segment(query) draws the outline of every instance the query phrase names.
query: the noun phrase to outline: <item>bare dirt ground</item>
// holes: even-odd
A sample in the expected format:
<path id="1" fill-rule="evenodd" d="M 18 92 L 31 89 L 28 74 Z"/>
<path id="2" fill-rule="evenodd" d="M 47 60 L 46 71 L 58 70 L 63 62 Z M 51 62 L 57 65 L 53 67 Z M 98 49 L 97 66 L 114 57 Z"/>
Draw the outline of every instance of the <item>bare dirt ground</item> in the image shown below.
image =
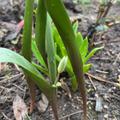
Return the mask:
<path id="1" fill-rule="evenodd" d="M 116 4 L 112 6 L 112 7 L 108 15 L 111 19 L 119 21 L 119 23 L 110 27 L 104 34 L 103 33 L 101 39 L 99 34 L 95 37 L 94 42 L 95 46 L 104 46 L 104 48 L 100 51 L 93 57 L 89 60 L 93 65 L 89 75 L 85 75 L 86 84 L 88 101 L 88 116 L 89 120 L 120 120 L 120 87 L 114 85 L 114 83 L 119 83 L 120 79 L 120 4 Z M 20 95 L 28 106 L 29 104 L 29 94 L 27 85 L 22 72 L 17 66 L 5 64 L 1 66 L 4 68 L 0 72 L 0 120 L 15 120 L 13 112 L 13 101 L 16 95 Z M 15 28 L 19 21 L 23 18 L 24 4 L 21 0 L 17 2 L 11 3 L 7 0 L 0 0 L 0 47 L 6 47 L 15 51 L 19 51 L 20 47 L 20 37 L 21 33 L 15 34 L 10 30 Z M 58 92 L 58 103 L 59 115 L 61 120 L 82 120 L 82 109 L 81 98 L 78 91 L 74 94 L 71 89 L 72 99 L 67 96 L 64 90 L 60 89 Z M 88 32 L 88 28 L 91 24 L 95 22 L 97 14 L 98 8 L 98 2 L 93 1 L 93 3 L 85 6 L 72 4 L 70 0 L 66 0 L 65 5 L 67 8 L 69 14 L 72 18 L 79 19 L 79 29 L 84 35 Z M 29 115 L 32 120 L 53 120 L 53 116 L 52 111 L 50 106 L 44 113 L 39 112 L 37 106 L 33 113 Z M 41 94 L 37 89 L 36 104 L 41 98 Z M 102 107 L 100 111 L 96 111 L 97 102 Z M 10 34 L 15 40 L 8 39 Z M 70 84 L 69 79 L 65 80 Z M 17 37 L 17 42 L 16 40 Z"/>

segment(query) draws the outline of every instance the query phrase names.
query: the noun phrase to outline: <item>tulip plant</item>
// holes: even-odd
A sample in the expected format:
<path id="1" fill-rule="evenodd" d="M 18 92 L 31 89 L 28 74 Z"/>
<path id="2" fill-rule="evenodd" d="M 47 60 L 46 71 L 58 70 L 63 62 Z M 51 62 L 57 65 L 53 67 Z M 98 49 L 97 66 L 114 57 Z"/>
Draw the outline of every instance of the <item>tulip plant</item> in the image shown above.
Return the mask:
<path id="1" fill-rule="evenodd" d="M 79 52 L 81 55 L 82 60 L 83 64 L 83 73 L 85 73 L 89 71 L 92 65 L 91 63 L 87 63 L 90 58 L 99 50 L 103 48 L 104 47 L 97 47 L 93 49 L 89 52 L 88 47 L 89 49 L 88 43 L 89 45 L 88 40 L 86 37 L 85 40 L 79 31 L 78 33 L 78 21 L 73 24 L 73 28 L 75 36 L 75 42 L 77 43 L 79 50 Z M 55 42 L 56 48 L 56 59 L 59 63 L 63 57 L 66 56 L 67 56 L 67 52 L 60 36 L 55 26 L 53 25 L 52 24 L 53 37 Z M 77 81 L 71 65 L 70 60 L 68 60 L 68 63 L 66 67 L 66 70 L 71 78 L 72 87 L 73 91 L 76 91 L 78 87 Z"/>
<path id="2" fill-rule="evenodd" d="M 73 29 L 72 25 L 65 9 L 63 2 L 60 0 L 38 0 L 37 13 L 36 11 L 35 33 L 35 37 L 32 36 L 32 26 L 33 8 L 34 0 L 26 0 L 25 14 L 24 21 L 24 28 L 22 44 L 22 55 L 19 55 L 19 54 L 5 48 L 0 48 L 0 62 L 7 62 L 19 65 L 23 70 L 25 74 L 29 86 L 31 97 L 32 102 L 32 106 L 34 105 L 35 97 L 35 85 L 37 85 L 44 94 L 45 94 L 49 101 L 52 107 L 55 118 L 55 120 L 59 120 L 58 114 L 57 111 L 57 88 L 61 85 L 58 79 L 59 74 L 64 71 L 66 65 L 66 69 L 72 73 L 77 81 L 78 86 L 82 97 L 83 105 L 84 120 L 87 120 L 87 113 L 86 96 L 86 92 L 84 79 L 83 66 L 86 62 L 89 57 L 84 59 L 84 61 L 83 62 L 82 56 L 83 56 L 80 51 L 80 49 L 85 50 L 82 42 L 80 41 L 76 41 L 77 38 L 81 37 L 78 32 L 77 34 L 76 34 Z M 65 56 L 59 56 L 60 58 L 59 60 L 58 57 L 56 48 L 56 44 L 54 41 L 54 34 L 52 28 L 53 22 L 61 38 L 60 40 L 64 46 L 63 46 L 65 50 Z M 32 57 L 33 53 L 36 58 L 38 64 L 36 64 L 36 62 L 32 60 Z M 46 75 L 49 79 L 50 80 L 46 80 L 46 76 L 43 76 Z M 59 62 L 59 64 L 58 65 L 55 63 Z M 86 44 L 86 39 L 84 44 Z M 81 46 L 79 49 L 79 45 Z M 45 74 L 40 74 L 43 73 Z"/>

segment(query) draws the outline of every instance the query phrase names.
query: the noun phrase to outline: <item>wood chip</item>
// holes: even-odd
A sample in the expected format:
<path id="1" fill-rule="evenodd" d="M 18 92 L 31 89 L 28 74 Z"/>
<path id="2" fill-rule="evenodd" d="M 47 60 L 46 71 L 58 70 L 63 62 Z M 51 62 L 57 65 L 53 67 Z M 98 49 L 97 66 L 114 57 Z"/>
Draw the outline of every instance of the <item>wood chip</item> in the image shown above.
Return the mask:
<path id="1" fill-rule="evenodd" d="M 27 114 L 28 114 L 28 110 L 26 105 L 23 99 L 18 95 L 17 95 L 14 100 L 13 103 L 13 109 L 14 115 L 16 120 L 24 120 L 25 119 Z"/>
<path id="2" fill-rule="evenodd" d="M 42 100 L 39 101 L 37 105 L 38 110 L 42 113 L 44 113 L 48 107 L 49 102 L 47 98 L 44 94 L 41 94 Z"/>

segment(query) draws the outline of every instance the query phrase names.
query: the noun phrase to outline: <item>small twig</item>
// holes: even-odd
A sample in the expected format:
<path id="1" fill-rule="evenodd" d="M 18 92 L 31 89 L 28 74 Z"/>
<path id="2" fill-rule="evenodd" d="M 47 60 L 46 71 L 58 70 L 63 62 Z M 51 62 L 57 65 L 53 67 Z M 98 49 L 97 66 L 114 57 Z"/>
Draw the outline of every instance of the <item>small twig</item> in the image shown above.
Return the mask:
<path id="1" fill-rule="evenodd" d="M 86 73 L 86 75 L 91 77 L 95 79 L 96 80 L 108 83 L 118 87 L 120 87 L 120 84 L 118 83 L 111 82 L 104 79 L 100 77 L 95 76 L 89 73 Z"/>
<path id="2" fill-rule="evenodd" d="M 61 120 L 69 117 L 79 113 L 82 113 L 84 111 L 78 111 L 73 113 L 72 113 L 62 117 L 59 119 Z"/>
<path id="3" fill-rule="evenodd" d="M 92 38 L 91 39 L 92 43 L 96 34 L 96 32 L 95 28 L 100 25 L 100 21 L 106 17 L 109 11 L 113 4 L 111 0 L 110 0 L 106 6 L 102 4 L 100 4 L 98 13 L 95 24 L 93 29 L 89 29 L 91 30 L 87 33 L 89 33 L 93 34 L 89 36 L 88 34 L 88 38 Z M 92 33 L 92 31 L 93 31 L 93 32 Z M 90 37 L 90 36 L 91 36 L 92 37 Z"/>
<path id="4" fill-rule="evenodd" d="M 4 112 L 1 112 L 5 119 L 8 120 L 13 120 L 11 119 L 6 116 Z"/>
<path id="5" fill-rule="evenodd" d="M 120 97 L 118 95 L 114 94 L 112 95 L 110 95 L 110 97 L 115 99 L 119 101 L 120 101 Z"/>
<path id="6" fill-rule="evenodd" d="M 14 63 L 15 68 L 20 72 L 21 72 L 21 70 L 16 63 L 15 65 Z"/>
<path id="7" fill-rule="evenodd" d="M 99 11 L 97 18 L 96 25 L 98 24 L 100 20 L 106 17 L 109 11 L 113 4 L 111 0 L 107 3 L 107 7 L 105 9 L 105 6 L 101 5 L 100 4 Z"/>
<path id="8" fill-rule="evenodd" d="M 93 87 L 96 92 L 96 88 L 90 76 L 88 76 L 88 77 L 90 81 L 93 86 Z"/>
<path id="9" fill-rule="evenodd" d="M 11 91 L 13 89 L 11 88 L 7 88 L 3 86 L 0 86 L 0 88 L 4 90 Z"/>
<path id="10" fill-rule="evenodd" d="M 94 46 L 97 46 L 103 44 L 103 40 L 102 42 L 100 38 L 98 41 L 99 42 L 94 42 Z"/>
<path id="11" fill-rule="evenodd" d="M 107 45 L 111 44 L 112 43 L 117 43 L 117 41 L 119 45 L 120 40 L 118 39 L 114 40 L 107 41 Z"/>
<path id="12" fill-rule="evenodd" d="M 114 66 L 118 60 L 119 58 L 120 60 L 120 53 L 119 53 L 116 58 L 113 64 Z"/>
<path id="13" fill-rule="evenodd" d="M 64 89 L 70 99 L 72 98 L 72 96 L 70 90 L 68 86 L 63 80 L 63 79 L 60 80 L 61 84 L 61 88 Z"/>
<path id="14" fill-rule="evenodd" d="M 95 71 L 103 74 L 108 74 L 108 72 L 99 70 L 97 70 Z"/>
<path id="15" fill-rule="evenodd" d="M 24 94 L 23 95 L 23 99 L 25 99 L 26 93 L 27 88 L 25 86 Z"/>
<path id="16" fill-rule="evenodd" d="M 99 20 L 103 17 L 101 17 L 105 10 L 105 7 L 104 6 L 100 4 L 98 13 L 96 21 L 96 26 L 99 22 Z"/>
<path id="17" fill-rule="evenodd" d="M 21 73 L 14 75 L 11 77 L 7 79 L 4 77 L 3 80 L 0 81 L 1 84 L 3 81 L 7 81 L 12 79 L 16 79 L 22 76 L 23 74 L 24 73 Z"/>
<path id="18" fill-rule="evenodd" d="M 98 57 L 94 57 L 96 58 L 92 58 L 90 59 L 97 60 L 101 60 L 106 61 L 104 60 L 108 61 L 109 59 L 110 58 L 100 57 L 102 58 Z"/>
<path id="19" fill-rule="evenodd" d="M 100 17 L 105 18 L 106 17 L 109 11 L 113 4 L 112 5 L 112 1 L 109 1 L 107 5 L 107 7 L 102 16 Z"/>
<path id="20" fill-rule="evenodd" d="M 24 92 L 26 91 L 17 85 L 13 83 L 14 86 L 20 90 Z"/>

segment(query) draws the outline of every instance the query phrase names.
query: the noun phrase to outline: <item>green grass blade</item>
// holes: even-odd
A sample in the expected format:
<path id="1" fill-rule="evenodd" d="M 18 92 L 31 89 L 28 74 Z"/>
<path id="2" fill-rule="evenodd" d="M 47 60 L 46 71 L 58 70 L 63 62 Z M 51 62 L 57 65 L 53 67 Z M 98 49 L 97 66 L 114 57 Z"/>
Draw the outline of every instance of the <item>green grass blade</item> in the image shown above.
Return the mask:
<path id="1" fill-rule="evenodd" d="M 80 48 L 80 54 L 81 52 L 82 59 L 84 59 L 88 52 L 88 39 L 86 39 L 88 38 L 84 39 Z"/>
<path id="2" fill-rule="evenodd" d="M 85 64 L 83 67 L 83 72 L 85 73 L 89 71 L 92 66 L 91 64 Z"/>
<path id="3" fill-rule="evenodd" d="M 47 73 L 49 73 L 48 70 L 41 66 L 33 62 L 31 63 L 41 72 L 48 76 L 50 75 Z"/>
<path id="4" fill-rule="evenodd" d="M 55 26 L 53 24 L 52 28 L 53 32 L 53 36 L 54 40 L 57 45 L 57 53 L 62 57 L 67 55 L 66 50 L 60 36 Z"/>
<path id="5" fill-rule="evenodd" d="M 54 83 L 56 80 L 56 64 L 55 53 L 56 55 L 55 51 L 55 47 L 53 38 L 52 34 L 51 25 L 51 19 L 49 15 L 47 15 L 47 19 L 46 34 L 46 42 L 45 40 L 46 44 L 46 50 L 48 63 L 49 73 L 51 82 Z"/>
<path id="6" fill-rule="evenodd" d="M 81 49 L 81 47 L 83 43 L 83 41 L 84 41 L 81 33 L 79 31 L 76 35 L 76 39 L 75 40 L 79 49 Z"/>
<path id="7" fill-rule="evenodd" d="M 32 51 L 34 55 L 41 65 L 47 69 L 47 67 L 44 61 L 42 56 L 41 55 L 39 50 L 38 49 L 37 44 L 36 46 L 36 41 L 32 40 Z"/>
<path id="8" fill-rule="evenodd" d="M 97 47 L 99 48 L 95 48 L 85 57 L 84 62 L 85 64 L 97 51 L 103 49 L 105 47 Z"/>
<path id="9" fill-rule="evenodd" d="M 46 59 L 47 55 L 46 57 L 45 46 L 45 38 L 46 24 L 46 14 L 47 16 L 46 8 L 45 8 L 43 0 L 38 0 L 38 4 L 36 16 L 35 31 L 35 38 L 37 46 L 46 64 L 47 62 L 47 57 Z"/>
<path id="10" fill-rule="evenodd" d="M 72 25 L 75 35 L 77 33 L 78 29 L 78 21 L 77 21 L 73 24 L 73 27 Z"/>
<path id="11" fill-rule="evenodd" d="M 25 10 L 24 25 L 23 37 L 22 50 L 22 54 L 27 60 L 31 61 L 31 46 L 32 32 L 32 24 L 33 10 L 33 6 L 34 0 L 26 0 L 25 5 Z"/>
<path id="12" fill-rule="evenodd" d="M 30 62 L 20 55 L 8 49 L 4 48 L 0 48 L 0 61 L 1 63 L 6 62 L 7 62 L 19 65 L 20 66 L 24 69 L 26 70 L 26 71 L 32 79 L 38 86 L 43 92 L 44 93 L 50 98 L 51 93 L 52 94 L 51 90 L 51 86 L 50 85 L 44 78 L 40 73 Z"/>

